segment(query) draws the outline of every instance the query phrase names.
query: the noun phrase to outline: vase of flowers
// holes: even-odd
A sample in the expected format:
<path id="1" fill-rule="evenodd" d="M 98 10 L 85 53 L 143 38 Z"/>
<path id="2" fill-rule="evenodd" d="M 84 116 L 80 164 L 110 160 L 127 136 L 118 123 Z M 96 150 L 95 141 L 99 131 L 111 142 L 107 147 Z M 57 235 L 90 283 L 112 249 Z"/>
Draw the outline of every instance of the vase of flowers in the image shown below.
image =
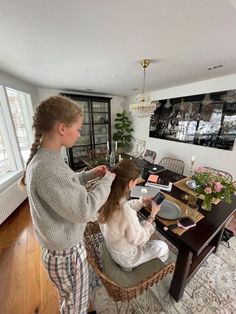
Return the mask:
<path id="1" fill-rule="evenodd" d="M 205 210 L 210 211 L 211 209 L 212 201 L 215 199 L 219 199 L 223 200 L 228 203 L 232 203 L 231 202 L 232 193 L 236 193 L 236 183 L 232 183 L 232 181 L 226 178 L 225 178 L 224 174 L 220 172 L 217 174 L 212 173 L 211 171 L 207 171 L 204 167 L 198 167 L 194 172 L 192 179 L 196 182 L 196 186 L 195 190 L 198 195 L 204 195 L 204 200 L 202 208 Z"/>

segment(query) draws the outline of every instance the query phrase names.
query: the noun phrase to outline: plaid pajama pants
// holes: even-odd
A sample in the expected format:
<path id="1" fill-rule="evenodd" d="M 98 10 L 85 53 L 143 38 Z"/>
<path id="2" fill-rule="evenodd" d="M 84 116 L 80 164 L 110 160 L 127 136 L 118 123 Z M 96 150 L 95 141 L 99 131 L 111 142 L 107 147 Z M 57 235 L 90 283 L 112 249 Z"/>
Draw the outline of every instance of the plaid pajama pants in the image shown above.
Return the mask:
<path id="1" fill-rule="evenodd" d="M 66 314 L 81 314 L 87 313 L 88 304 L 89 300 L 89 278 L 88 265 L 86 257 L 86 251 L 83 243 L 81 243 L 74 247 L 62 250 L 50 250 L 43 248 L 42 251 L 42 259 L 45 267 L 51 280 L 57 287 L 60 299 L 60 309 L 61 313 Z"/>

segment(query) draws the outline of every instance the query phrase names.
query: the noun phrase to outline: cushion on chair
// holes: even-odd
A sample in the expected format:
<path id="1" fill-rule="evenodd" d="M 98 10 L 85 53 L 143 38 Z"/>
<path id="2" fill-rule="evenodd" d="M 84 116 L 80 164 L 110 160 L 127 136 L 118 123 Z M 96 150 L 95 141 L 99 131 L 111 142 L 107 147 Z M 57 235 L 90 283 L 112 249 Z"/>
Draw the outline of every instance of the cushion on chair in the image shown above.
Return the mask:
<path id="1" fill-rule="evenodd" d="M 110 254 L 107 249 L 105 242 L 100 243 L 100 249 L 103 268 L 104 272 L 108 278 L 122 287 L 131 287 L 138 284 L 142 281 L 146 280 L 147 278 L 151 276 L 160 269 L 166 265 L 162 261 L 157 258 L 133 268 L 133 270 L 129 272 L 122 270 L 120 266 L 116 263 L 112 259 Z"/>

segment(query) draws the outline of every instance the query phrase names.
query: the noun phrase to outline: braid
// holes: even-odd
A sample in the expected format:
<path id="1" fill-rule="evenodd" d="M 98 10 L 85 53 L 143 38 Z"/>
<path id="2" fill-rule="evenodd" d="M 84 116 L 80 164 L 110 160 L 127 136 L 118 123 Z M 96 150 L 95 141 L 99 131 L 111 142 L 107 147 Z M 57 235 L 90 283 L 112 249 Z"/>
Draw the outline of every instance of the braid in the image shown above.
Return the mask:
<path id="1" fill-rule="evenodd" d="M 31 147 L 31 149 L 29 157 L 26 163 L 26 168 L 34 156 L 37 152 L 40 145 L 41 140 L 42 136 L 42 132 L 36 130 L 35 135 L 35 140 Z M 25 182 L 26 170 L 25 170 L 22 177 L 19 182 L 19 186 L 21 187 L 26 186 Z"/>

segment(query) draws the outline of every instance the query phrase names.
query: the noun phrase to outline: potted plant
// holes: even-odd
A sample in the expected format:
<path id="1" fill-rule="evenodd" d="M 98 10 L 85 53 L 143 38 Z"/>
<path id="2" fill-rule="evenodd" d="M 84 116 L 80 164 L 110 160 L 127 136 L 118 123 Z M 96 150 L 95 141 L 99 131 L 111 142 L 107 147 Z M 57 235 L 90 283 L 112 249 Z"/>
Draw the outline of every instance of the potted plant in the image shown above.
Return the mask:
<path id="1" fill-rule="evenodd" d="M 119 151 L 123 151 L 125 147 L 126 148 L 129 148 L 131 144 L 132 138 L 132 137 L 131 133 L 134 131 L 132 127 L 131 126 L 132 123 L 129 118 L 128 115 L 127 111 L 123 109 L 124 110 L 120 113 L 118 113 L 116 114 L 115 123 L 115 127 L 116 131 L 113 135 L 113 140 L 118 142 L 117 143 Z"/>

